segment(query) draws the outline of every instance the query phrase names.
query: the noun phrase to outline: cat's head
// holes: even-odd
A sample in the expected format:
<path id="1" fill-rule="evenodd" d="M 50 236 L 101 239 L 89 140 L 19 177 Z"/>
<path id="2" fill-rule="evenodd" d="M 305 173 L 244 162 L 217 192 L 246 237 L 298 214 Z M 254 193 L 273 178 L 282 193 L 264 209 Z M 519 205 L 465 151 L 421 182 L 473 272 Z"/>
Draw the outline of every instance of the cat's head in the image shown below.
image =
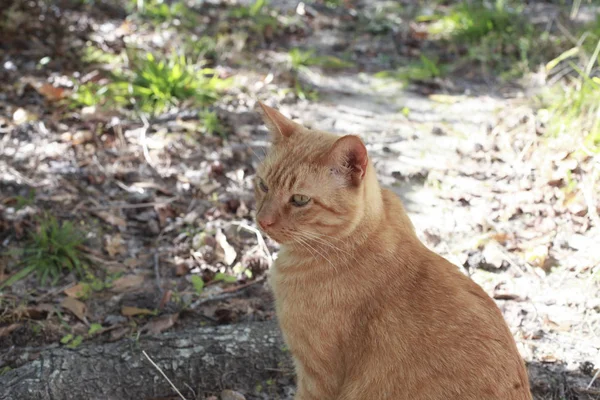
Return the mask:
<path id="1" fill-rule="evenodd" d="M 258 168 L 255 183 L 255 192 L 257 208 L 256 220 L 261 229 L 279 243 L 310 242 L 325 238 L 342 238 L 351 234 L 357 227 L 365 212 L 365 187 L 368 179 L 375 179 L 365 146 L 357 136 L 350 135 L 340 137 L 329 133 L 307 129 L 285 117 L 275 109 L 259 103 L 258 111 L 262 114 L 265 123 L 271 132 L 272 140 L 272 147 Z"/>

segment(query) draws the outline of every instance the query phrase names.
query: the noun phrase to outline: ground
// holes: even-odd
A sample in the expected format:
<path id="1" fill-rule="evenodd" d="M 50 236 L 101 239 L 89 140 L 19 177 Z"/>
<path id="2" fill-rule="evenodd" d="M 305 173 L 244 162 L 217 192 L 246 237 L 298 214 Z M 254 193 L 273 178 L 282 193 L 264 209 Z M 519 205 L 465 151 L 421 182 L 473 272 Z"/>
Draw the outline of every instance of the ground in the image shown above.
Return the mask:
<path id="1" fill-rule="evenodd" d="M 185 3 L 85 1 L 65 1 L 11 2 L 1 22 L 0 59 L 0 282 L 0 374 L 27 364 L 25 349 L 53 346 L 77 347 L 199 327 L 274 319 L 272 300 L 265 277 L 277 245 L 254 230 L 252 184 L 256 167 L 268 146 L 268 134 L 254 108 L 257 98 L 307 126 L 342 134 L 359 134 L 364 140 L 382 183 L 400 195 L 421 239 L 480 284 L 501 308 L 526 362 L 538 370 L 558 371 L 561 382 L 548 381 L 544 375 L 531 374 L 534 395 L 540 399 L 600 399 L 600 380 L 594 380 L 600 364 L 600 153 L 584 150 L 579 135 L 548 135 L 553 108 L 544 106 L 540 93 L 558 78 L 542 66 L 571 46 L 567 45 L 537 62 L 531 51 L 526 72 L 514 70 L 525 61 L 519 57 L 502 66 L 512 52 L 505 42 L 483 57 L 470 58 L 468 46 L 435 39 L 430 17 L 450 12 L 455 2 L 294 2 L 280 1 L 235 5 L 222 1 Z M 529 3 L 518 12 L 534 25 L 571 31 L 594 19 L 594 7 L 581 7 L 565 29 L 561 6 L 541 1 Z M 42 251 L 44 262 L 56 255 L 61 263 L 59 276 L 41 283 L 36 270 L 53 267 L 28 257 L 40 248 L 40 232 L 64 232 L 66 220 L 70 222 L 66 243 L 54 235 L 44 249 L 70 248 L 64 255 Z M 41 265 L 20 280 L 16 274 L 37 262 Z M 204 71 L 185 74 L 200 64 L 205 59 Z M 167 60 L 162 65 L 145 54 Z"/>

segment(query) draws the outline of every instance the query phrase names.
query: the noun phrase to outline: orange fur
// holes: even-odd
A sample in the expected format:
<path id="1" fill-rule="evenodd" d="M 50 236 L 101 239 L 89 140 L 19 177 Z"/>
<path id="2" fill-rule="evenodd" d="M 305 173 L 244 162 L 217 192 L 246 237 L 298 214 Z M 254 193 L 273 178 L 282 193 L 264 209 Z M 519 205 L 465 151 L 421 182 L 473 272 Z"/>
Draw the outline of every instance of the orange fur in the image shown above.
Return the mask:
<path id="1" fill-rule="evenodd" d="M 379 186 L 372 163 L 368 160 L 364 146 L 357 137 L 340 137 L 324 132 L 308 130 L 292 122 L 273 109 L 261 104 L 262 114 L 274 137 L 274 145 L 257 172 L 257 219 L 267 234 L 281 244 L 281 250 L 271 273 L 270 281 L 274 291 L 279 322 L 295 362 L 298 381 L 296 400 L 531 400 L 527 373 L 512 336 L 498 308 L 482 289 L 445 259 L 429 250 L 419 241 L 398 197 Z M 311 199 L 305 206 L 297 207 L 289 202 L 294 194 L 308 195 Z"/>

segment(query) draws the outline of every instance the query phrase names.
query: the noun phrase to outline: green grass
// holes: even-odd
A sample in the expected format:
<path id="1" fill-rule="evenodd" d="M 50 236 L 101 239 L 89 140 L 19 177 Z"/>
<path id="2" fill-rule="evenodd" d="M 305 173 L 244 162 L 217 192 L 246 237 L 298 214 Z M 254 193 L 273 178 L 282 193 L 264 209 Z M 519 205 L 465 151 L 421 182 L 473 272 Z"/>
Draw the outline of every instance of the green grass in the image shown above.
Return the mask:
<path id="1" fill-rule="evenodd" d="M 559 137 L 565 135 L 581 139 L 581 145 L 590 153 L 600 153 L 600 77 L 594 75 L 598 70 L 594 68 L 599 63 L 600 45 L 599 39 L 591 55 L 586 55 L 585 47 L 582 45 L 569 50 L 547 64 L 546 68 L 550 73 L 558 67 L 565 68 L 571 68 L 574 73 L 559 82 L 542 96 L 542 102 L 549 116 L 547 124 L 547 134 L 552 137 Z M 574 62 L 574 57 L 578 57 Z"/>
<path id="2" fill-rule="evenodd" d="M 203 133 L 210 135 L 215 135 L 224 136 L 226 132 L 224 127 L 221 123 L 218 116 L 215 112 L 206 110 L 199 113 L 199 118 L 201 122 Z"/>
<path id="3" fill-rule="evenodd" d="M 466 61 L 477 63 L 489 72 L 496 74 L 502 79 L 508 80 L 519 77 L 544 61 L 558 53 L 565 40 L 560 38 L 553 38 L 546 32 L 538 30 L 527 18 L 522 15 L 522 6 L 510 7 L 502 0 L 496 0 L 491 8 L 478 1 L 468 3 L 464 2 L 452 7 L 445 15 L 425 16 L 417 18 L 420 22 L 429 22 L 428 33 L 433 38 L 439 38 L 447 42 L 460 54 L 460 58 L 465 58 L 461 53 L 466 53 Z"/>
<path id="4" fill-rule="evenodd" d="M 445 65 L 439 64 L 437 60 L 428 57 L 421 53 L 419 61 L 411 63 L 394 71 L 382 71 L 374 75 L 380 78 L 392 78 L 406 83 L 414 81 L 425 81 L 444 76 L 447 72 L 447 68 Z"/>
<path id="5" fill-rule="evenodd" d="M 77 85 L 73 94 L 68 101 L 72 108 L 91 106 L 112 107 L 131 107 L 145 113 L 158 114 L 187 101 L 194 105 L 205 106 L 212 104 L 220 98 L 223 91 L 231 85 L 231 79 L 222 79 L 218 77 L 214 69 L 203 67 L 203 62 L 193 63 L 183 55 L 159 58 L 150 53 L 141 56 L 134 53 L 130 55 L 131 62 L 129 71 L 111 73 L 106 82 L 99 83 L 93 82 Z"/>
<path id="6" fill-rule="evenodd" d="M 189 24 L 193 22 L 192 20 L 193 12 L 187 7 L 183 1 L 180 1 L 169 4 L 162 0 L 131 0 L 128 8 L 138 16 L 151 21 L 151 22 L 160 24 L 177 20 L 182 23 Z"/>
<path id="7" fill-rule="evenodd" d="M 239 5 L 230 9 L 228 16 L 233 19 L 238 21 L 232 23 L 238 28 L 247 28 L 257 34 L 262 36 L 269 30 L 274 31 L 278 29 L 279 25 L 278 21 L 271 10 L 268 7 L 268 0 L 257 0 L 249 6 Z M 239 25 L 240 20 L 247 23 Z"/>
<path id="8" fill-rule="evenodd" d="M 219 99 L 221 91 L 230 86 L 230 79 L 220 79 L 212 68 L 203 68 L 199 65 L 190 63 L 185 56 L 173 56 L 167 59 L 157 60 L 153 54 L 147 53 L 146 57 L 139 60 L 134 65 L 134 78 L 131 85 L 132 97 L 142 111 L 153 113 L 159 113 L 173 106 L 177 106 L 184 100 L 192 100 L 196 104 L 204 106 L 212 104 Z"/>
<path id="9" fill-rule="evenodd" d="M 348 61 L 343 60 L 334 56 L 316 56 L 314 50 L 303 50 L 296 48 L 290 50 L 288 54 L 290 59 L 290 63 L 293 70 L 298 70 L 305 67 L 314 66 L 319 66 L 323 68 L 334 69 L 339 69 L 351 67 L 355 64 Z"/>
<path id="10" fill-rule="evenodd" d="M 363 12 L 359 14 L 359 26 L 366 32 L 376 35 L 384 35 L 400 27 L 404 22 L 401 16 L 403 10 L 403 6 L 394 1 L 387 1 L 376 5 L 375 7 L 370 7 Z"/>
<path id="11" fill-rule="evenodd" d="M 0 288 L 10 286 L 17 281 L 22 279 L 32 273 L 36 273 L 39 280 L 42 285 L 50 278 L 55 283 L 63 273 L 73 271 L 79 275 L 83 275 L 85 271 L 83 256 L 79 247 L 85 240 L 83 233 L 76 229 L 70 221 L 59 222 L 54 216 L 46 215 L 40 219 L 40 224 L 37 230 L 30 234 L 29 240 L 22 250 L 22 256 L 20 264 L 23 268 L 1 284 Z"/>

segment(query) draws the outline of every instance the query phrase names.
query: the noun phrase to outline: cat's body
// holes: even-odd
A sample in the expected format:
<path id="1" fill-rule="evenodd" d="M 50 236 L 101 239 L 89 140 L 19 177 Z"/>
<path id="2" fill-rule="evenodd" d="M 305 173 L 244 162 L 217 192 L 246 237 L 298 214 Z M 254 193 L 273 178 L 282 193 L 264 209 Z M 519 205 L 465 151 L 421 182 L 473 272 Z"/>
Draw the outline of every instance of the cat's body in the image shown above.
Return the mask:
<path id="1" fill-rule="evenodd" d="M 477 285 L 446 260 L 427 249 L 417 238 L 399 199 L 392 192 L 381 190 L 363 144 L 355 136 L 341 142 L 336 136 L 322 132 L 309 131 L 287 120 L 273 109 L 263 106 L 266 121 L 276 136 L 274 148 L 259 171 L 261 189 L 257 190 L 259 209 L 257 217 L 263 229 L 283 245 L 271 274 L 279 322 L 295 361 L 298 378 L 297 400 L 531 400 L 526 371 L 511 334 L 493 300 Z"/>

